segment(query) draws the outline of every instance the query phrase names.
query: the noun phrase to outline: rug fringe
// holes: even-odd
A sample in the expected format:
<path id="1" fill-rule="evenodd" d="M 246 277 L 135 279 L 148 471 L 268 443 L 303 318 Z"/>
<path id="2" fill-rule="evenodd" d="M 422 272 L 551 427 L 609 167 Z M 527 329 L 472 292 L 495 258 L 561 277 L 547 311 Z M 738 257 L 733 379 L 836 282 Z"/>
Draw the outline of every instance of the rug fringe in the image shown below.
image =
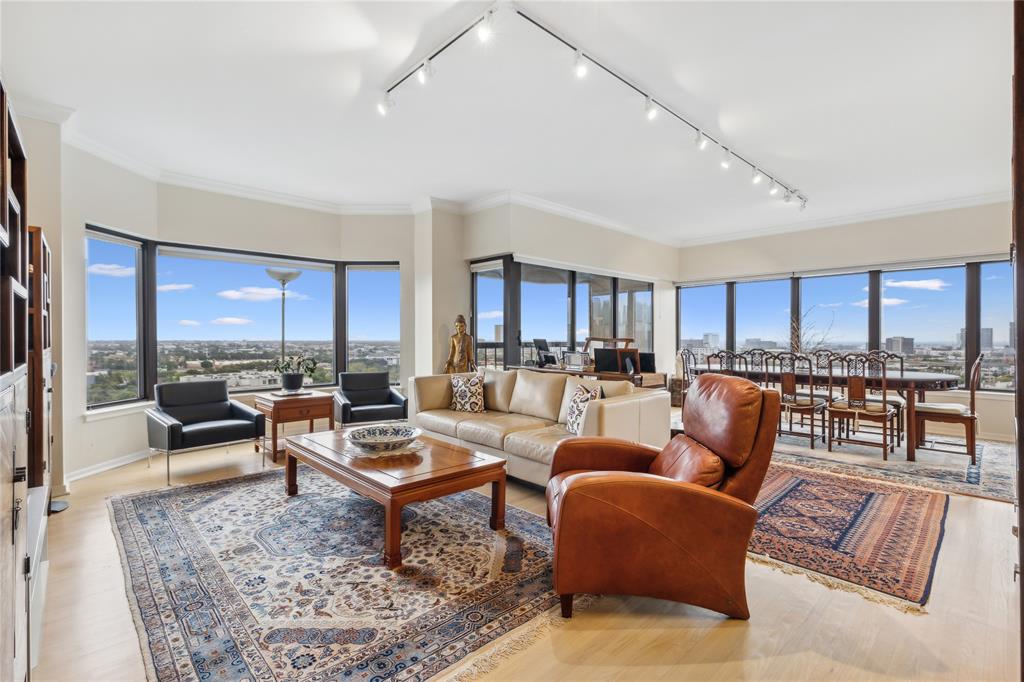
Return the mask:
<path id="1" fill-rule="evenodd" d="M 570 620 L 560 617 L 560 606 L 557 605 L 538 617 L 490 643 L 485 647 L 471 655 L 455 666 L 456 670 L 442 677 L 447 682 L 473 682 L 492 672 L 504 661 L 530 648 L 551 631 L 564 626 Z M 582 612 L 594 604 L 597 598 L 593 595 L 578 595 L 574 602 L 574 613 Z"/>
<path id="2" fill-rule="evenodd" d="M 811 581 L 822 585 L 830 589 L 855 593 L 869 601 L 894 608 L 902 612 L 915 615 L 926 615 L 927 611 L 923 606 L 903 599 L 885 594 L 872 589 L 788 563 L 763 555 L 748 552 L 746 557 L 753 562 L 779 571 L 789 575 L 802 575 Z"/>

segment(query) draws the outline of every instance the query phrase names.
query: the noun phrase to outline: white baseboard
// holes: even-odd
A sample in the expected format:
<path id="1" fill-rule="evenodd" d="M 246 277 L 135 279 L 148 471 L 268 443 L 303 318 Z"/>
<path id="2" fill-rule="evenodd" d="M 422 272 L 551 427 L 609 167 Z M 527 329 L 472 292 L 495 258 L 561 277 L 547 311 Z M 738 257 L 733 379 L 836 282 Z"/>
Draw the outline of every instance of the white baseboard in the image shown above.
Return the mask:
<path id="1" fill-rule="evenodd" d="M 151 452 L 147 449 L 103 462 L 67 473 L 65 479 L 68 483 L 129 464 L 136 461 L 146 458 Z"/>

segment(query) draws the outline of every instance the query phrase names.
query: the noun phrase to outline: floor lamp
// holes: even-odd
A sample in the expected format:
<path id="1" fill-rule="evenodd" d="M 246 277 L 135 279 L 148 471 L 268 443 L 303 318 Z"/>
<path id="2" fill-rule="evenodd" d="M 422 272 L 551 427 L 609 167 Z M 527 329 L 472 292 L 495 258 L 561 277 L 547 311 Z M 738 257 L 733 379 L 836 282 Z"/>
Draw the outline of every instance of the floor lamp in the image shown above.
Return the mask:
<path id="1" fill-rule="evenodd" d="M 281 360 L 284 361 L 285 357 L 285 312 L 286 290 L 287 285 L 301 275 L 301 271 L 289 269 L 273 268 L 266 268 L 266 274 L 272 279 L 278 282 L 281 287 Z"/>

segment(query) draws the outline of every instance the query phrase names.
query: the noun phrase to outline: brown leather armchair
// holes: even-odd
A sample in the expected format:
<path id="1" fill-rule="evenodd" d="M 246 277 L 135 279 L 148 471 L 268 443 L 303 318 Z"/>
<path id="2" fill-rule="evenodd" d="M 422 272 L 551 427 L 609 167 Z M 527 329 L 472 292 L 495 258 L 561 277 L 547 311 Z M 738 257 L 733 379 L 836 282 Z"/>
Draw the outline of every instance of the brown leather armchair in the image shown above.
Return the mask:
<path id="1" fill-rule="evenodd" d="M 555 452 L 547 488 L 548 520 L 554 535 L 554 589 L 561 596 L 562 616 L 571 618 L 574 593 L 623 594 L 654 597 L 695 604 L 739 619 L 749 619 L 744 580 L 747 548 L 758 514 L 752 505 L 763 482 L 772 455 L 780 411 L 780 395 L 739 377 L 705 374 L 696 379 L 688 390 L 682 418 L 686 434 L 677 436 L 662 450 L 621 440 L 602 438 L 575 438 L 564 441 Z"/>

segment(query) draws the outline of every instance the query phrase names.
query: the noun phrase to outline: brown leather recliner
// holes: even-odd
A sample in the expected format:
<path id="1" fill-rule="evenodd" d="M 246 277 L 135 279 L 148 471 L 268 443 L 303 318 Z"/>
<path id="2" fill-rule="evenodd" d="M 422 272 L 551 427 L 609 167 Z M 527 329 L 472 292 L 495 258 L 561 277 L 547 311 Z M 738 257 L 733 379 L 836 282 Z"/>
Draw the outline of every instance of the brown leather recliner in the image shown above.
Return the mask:
<path id="1" fill-rule="evenodd" d="M 548 520 L 554 535 L 554 589 L 561 596 L 562 616 L 571 618 L 574 593 L 621 594 L 655 597 L 694 604 L 740 619 L 749 618 L 744 582 L 746 550 L 758 516 L 753 504 L 766 474 L 773 450 L 780 411 L 780 395 L 739 377 L 705 374 L 698 377 L 687 391 L 683 416 L 686 435 L 678 435 L 662 450 L 621 440 L 602 438 L 574 438 L 563 442 L 555 453 L 547 488 Z"/>

